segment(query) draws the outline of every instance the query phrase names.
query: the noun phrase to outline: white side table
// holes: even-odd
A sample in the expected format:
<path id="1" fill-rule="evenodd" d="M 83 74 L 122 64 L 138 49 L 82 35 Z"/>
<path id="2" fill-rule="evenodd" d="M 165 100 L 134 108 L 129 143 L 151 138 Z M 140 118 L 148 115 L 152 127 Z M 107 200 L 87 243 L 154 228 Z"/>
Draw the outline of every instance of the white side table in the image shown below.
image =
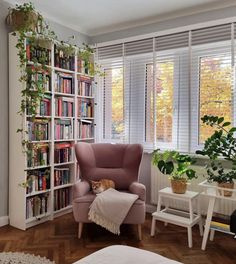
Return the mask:
<path id="1" fill-rule="evenodd" d="M 198 223 L 199 224 L 200 234 L 202 237 L 203 233 L 203 228 L 201 215 L 200 210 L 200 206 L 198 198 L 199 198 L 199 192 L 188 191 L 184 194 L 178 194 L 174 193 L 170 187 L 168 187 L 159 191 L 158 196 L 158 200 L 157 211 L 152 214 L 153 218 L 152 219 L 151 236 L 155 236 L 155 232 L 156 220 L 164 221 L 162 222 L 166 223 L 164 224 L 169 223 L 181 226 L 187 228 L 188 232 L 188 245 L 191 249 L 192 245 L 192 226 Z M 161 210 L 162 200 L 164 198 L 175 199 L 182 200 L 188 202 L 189 208 L 189 212 L 185 212 L 180 210 L 170 208 L 167 206 Z M 193 203 L 196 202 L 197 206 L 197 215 L 193 211 Z"/>

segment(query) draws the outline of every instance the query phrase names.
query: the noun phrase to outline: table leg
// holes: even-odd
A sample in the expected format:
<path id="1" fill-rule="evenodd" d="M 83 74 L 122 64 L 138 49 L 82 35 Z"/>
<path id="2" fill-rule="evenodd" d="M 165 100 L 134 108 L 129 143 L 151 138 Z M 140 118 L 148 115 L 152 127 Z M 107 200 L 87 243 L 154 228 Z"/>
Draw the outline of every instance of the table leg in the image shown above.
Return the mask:
<path id="1" fill-rule="evenodd" d="M 155 234 L 156 220 L 153 216 L 152 220 L 151 231 L 151 236 L 154 236 Z"/>
<path id="2" fill-rule="evenodd" d="M 197 203 L 197 208 L 199 219 L 199 226 L 200 236 L 203 236 L 203 223 L 201 213 L 201 211 L 200 200 L 198 196 Z"/>
<path id="3" fill-rule="evenodd" d="M 207 217 L 205 225 L 205 228 L 203 238 L 202 245 L 201 249 L 204 250 L 206 249 L 206 246 L 209 233 L 210 229 L 210 225 L 212 218 L 215 202 L 216 197 L 210 197 L 208 208 Z"/>
<path id="4" fill-rule="evenodd" d="M 189 248 L 192 248 L 192 227 L 188 227 L 187 230 L 188 228 L 188 244 Z"/>
<path id="5" fill-rule="evenodd" d="M 215 230 L 211 229 L 210 234 L 210 241 L 213 241 L 214 240 Z"/>

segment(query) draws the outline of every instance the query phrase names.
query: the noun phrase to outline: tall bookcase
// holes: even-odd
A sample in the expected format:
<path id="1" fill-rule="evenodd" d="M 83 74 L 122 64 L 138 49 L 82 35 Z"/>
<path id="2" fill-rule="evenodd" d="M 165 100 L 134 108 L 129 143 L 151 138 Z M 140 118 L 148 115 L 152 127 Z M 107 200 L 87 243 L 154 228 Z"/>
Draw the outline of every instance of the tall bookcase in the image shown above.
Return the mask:
<path id="1" fill-rule="evenodd" d="M 21 143 L 22 139 L 22 134 L 15 132 L 22 126 L 22 117 L 17 113 L 20 109 L 21 97 L 21 91 L 24 85 L 19 80 L 21 75 L 19 65 L 18 51 L 16 47 L 17 37 L 9 34 L 9 153 L 9 211 L 10 225 L 23 230 L 69 212 L 72 210 L 72 187 L 76 179 L 77 173 L 77 165 L 74 152 L 74 144 L 80 141 L 86 141 L 93 142 L 95 137 L 94 125 L 94 81 L 93 76 L 90 76 L 82 60 L 76 56 L 70 56 L 69 60 L 64 60 L 62 51 L 55 41 L 50 42 L 48 50 L 48 59 L 49 63 L 46 73 L 39 73 L 38 78 L 46 78 L 46 82 L 44 82 L 45 96 L 41 102 L 36 118 L 32 121 L 28 112 L 23 115 L 23 129 L 29 133 L 24 133 L 23 138 L 29 141 L 32 146 L 37 146 L 31 156 L 23 152 Z M 25 39 L 25 48 L 27 56 L 35 56 L 27 53 L 29 40 Z M 28 182 L 28 187 L 21 187 L 24 182 Z M 27 66 L 32 67 L 30 61 Z"/>

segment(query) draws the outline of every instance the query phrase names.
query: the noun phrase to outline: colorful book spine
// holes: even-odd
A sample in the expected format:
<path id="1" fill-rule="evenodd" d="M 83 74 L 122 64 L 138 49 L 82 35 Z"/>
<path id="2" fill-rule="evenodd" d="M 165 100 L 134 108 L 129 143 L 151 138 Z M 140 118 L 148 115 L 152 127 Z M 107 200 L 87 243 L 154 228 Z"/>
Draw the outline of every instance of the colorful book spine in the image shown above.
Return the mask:
<path id="1" fill-rule="evenodd" d="M 32 122 L 27 120 L 26 123 L 28 134 L 28 140 L 31 141 L 49 140 L 50 130 L 50 125 L 49 121 L 40 119 L 36 119 Z"/>
<path id="2" fill-rule="evenodd" d="M 26 193 L 28 194 L 40 191 L 42 191 L 50 189 L 50 171 L 46 170 L 36 170 L 28 172 L 27 179 L 27 181 L 28 185 L 26 189 Z"/>
<path id="3" fill-rule="evenodd" d="M 82 98 L 78 98 L 78 117 L 87 118 L 93 118 L 94 114 L 93 105 L 93 101 L 92 99 Z"/>
<path id="4" fill-rule="evenodd" d="M 39 146 L 33 147 L 27 153 L 27 166 L 29 167 L 44 166 L 49 164 L 49 145 L 47 144 L 40 144 Z"/>
<path id="5" fill-rule="evenodd" d="M 73 137 L 73 128 L 72 124 L 70 120 L 55 120 L 54 129 L 55 140 L 66 139 L 72 139 Z"/>
<path id="6" fill-rule="evenodd" d="M 65 97 L 59 97 L 55 98 L 55 114 L 56 116 L 67 117 L 72 117 L 74 112 L 74 100 L 73 98 Z"/>
<path id="7" fill-rule="evenodd" d="M 58 186 L 70 183 L 70 169 L 68 168 L 56 168 L 54 171 L 54 186 Z"/>
<path id="8" fill-rule="evenodd" d="M 78 95 L 83 96 L 88 96 L 92 97 L 94 93 L 93 90 L 94 92 L 94 83 L 92 79 L 88 77 L 87 78 L 83 76 L 83 77 L 81 76 L 78 81 Z"/>
<path id="9" fill-rule="evenodd" d="M 54 66 L 60 68 L 69 70 L 74 71 L 75 69 L 75 61 L 74 56 L 67 55 L 65 51 L 55 44 L 54 49 Z"/>
<path id="10" fill-rule="evenodd" d="M 92 138 L 94 137 L 93 122 L 88 120 L 82 120 L 78 122 L 78 137 L 79 139 Z"/>
<path id="11" fill-rule="evenodd" d="M 68 188 L 61 188 L 63 189 L 55 190 L 54 195 L 54 210 L 56 211 L 66 207 L 70 205 L 71 203 L 70 189 Z"/>
<path id="12" fill-rule="evenodd" d="M 74 79 L 72 75 L 63 73 L 56 73 L 55 76 L 55 92 L 70 94 L 74 94 Z"/>
<path id="13" fill-rule="evenodd" d="M 27 198 L 26 201 L 26 218 L 28 219 L 34 217 L 36 217 L 40 215 L 45 214 L 48 212 L 48 195 L 46 194 L 41 194 L 43 195 L 38 195 L 31 197 Z"/>
<path id="14" fill-rule="evenodd" d="M 58 163 L 64 163 L 72 161 L 72 145 L 73 144 L 69 143 L 64 142 L 66 143 L 61 143 L 55 144 L 54 157 L 54 163 L 60 164 Z"/>

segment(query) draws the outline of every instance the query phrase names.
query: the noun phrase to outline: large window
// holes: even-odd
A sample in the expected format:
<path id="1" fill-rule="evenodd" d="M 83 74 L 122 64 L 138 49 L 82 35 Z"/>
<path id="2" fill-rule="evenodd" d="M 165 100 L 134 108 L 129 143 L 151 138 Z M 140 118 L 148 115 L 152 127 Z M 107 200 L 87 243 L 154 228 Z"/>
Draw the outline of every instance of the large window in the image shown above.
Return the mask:
<path id="1" fill-rule="evenodd" d="M 199 114 L 199 118 L 205 115 L 211 115 L 224 116 L 227 121 L 232 121 L 232 77 L 231 62 L 231 58 L 230 54 L 216 54 L 218 55 L 200 57 L 199 62 L 199 69 L 200 74 L 199 79 L 200 87 Z M 213 128 L 203 125 L 199 119 L 199 143 L 203 143 L 213 132 Z"/>
<path id="2" fill-rule="evenodd" d="M 213 115 L 224 116 L 225 120 L 235 123 L 236 106 L 234 66 L 235 62 L 233 57 L 236 52 L 235 41 L 231 41 L 233 37 L 232 31 L 236 33 L 236 27 L 233 23 L 161 36 L 98 48 L 98 61 L 104 70 L 106 75 L 102 79 L 103 86 L 101 103 L 102 107 L 101 124 L 97 124 L 104 128 L 101 133 L 103 140 L 108 141 L 135 143 L 141 143 L 146 148 L 151 150 L 155 148 L 166 149 L 176 149 L 182 152 L 193 152 L 201 147 L 207 137 L 212 134 L 212 129 L 203 125 L 200 118 L 206 115 Z"/>

